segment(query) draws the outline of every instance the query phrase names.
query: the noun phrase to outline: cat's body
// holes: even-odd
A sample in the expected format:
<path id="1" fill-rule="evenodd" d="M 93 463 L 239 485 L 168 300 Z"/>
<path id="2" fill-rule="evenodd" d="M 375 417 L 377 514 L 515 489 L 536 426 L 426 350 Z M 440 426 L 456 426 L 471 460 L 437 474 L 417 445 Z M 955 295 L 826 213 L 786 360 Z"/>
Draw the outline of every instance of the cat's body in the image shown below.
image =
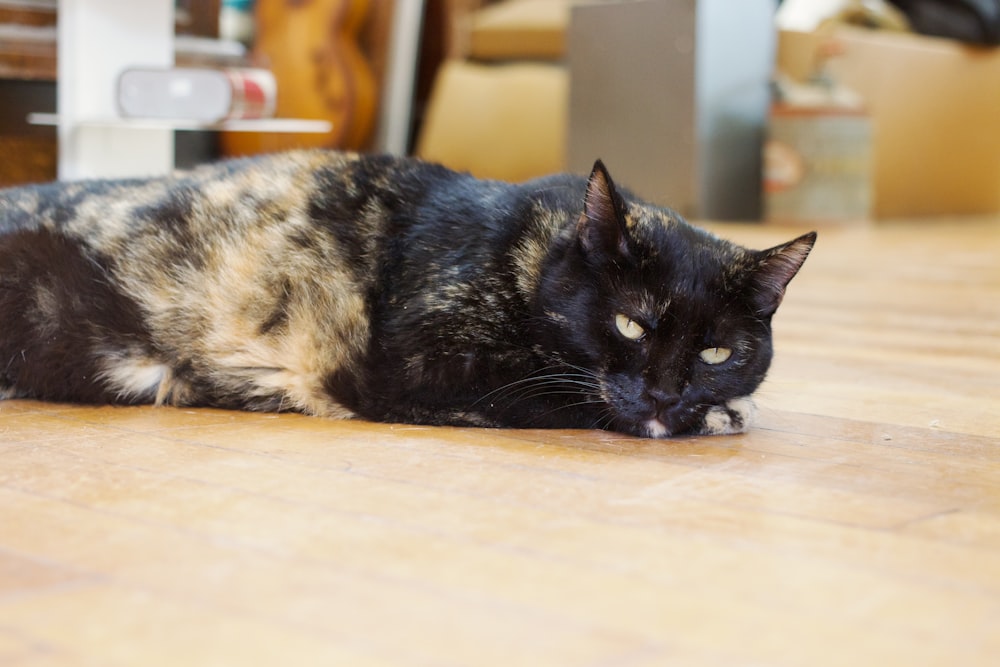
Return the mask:
<path id="1" fill-rule="evenodd" d="M 589 180 L 561 175 L 517 185 L 482 181 L 414 160 L 311 151 L 220 163 L 162 179 L 51 184 L 0 192 L 0 398 L 25 397 L 62 401 L 175 404 L 261 410 L 297 410 L 316 415 L 417 423 L 521 427 L 610 428 L 644 436 L 742 431 L 748 425 L 750 394 L 762 380 L 771 359 L 770 317 L 815 240 L 812 234 L 766 252 L 747 251 L 688 226 L 676 214 L 619 194 L 600 163 Z"/>

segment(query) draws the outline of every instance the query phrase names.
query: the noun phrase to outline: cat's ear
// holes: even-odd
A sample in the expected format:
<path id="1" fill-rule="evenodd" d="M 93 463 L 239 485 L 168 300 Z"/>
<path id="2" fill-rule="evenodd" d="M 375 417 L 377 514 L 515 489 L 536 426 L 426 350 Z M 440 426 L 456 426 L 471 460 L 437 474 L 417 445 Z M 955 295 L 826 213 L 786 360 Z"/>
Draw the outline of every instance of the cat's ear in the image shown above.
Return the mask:
<path id="1" fill-rule="evenodd" d="M 593 256 L 615 257 L 628 254 L 624 201 L 618 193 L 606 168 L 601 160 L 597 160 L 588 180 L 584 204 L 584 211 L 577 224 L 579 242 L 586 255 Z"/>
<path id="2" fill-rule="evenodd" d="M 810 232 L 789 242 L 761 252 L 759 262 L 752 276 L 752 293 L 753 305 L 760 316 L 772 316 L 782 301 L 787 285 L 797 273 L 807 258 L 818 236 L 815 232 Z"/>

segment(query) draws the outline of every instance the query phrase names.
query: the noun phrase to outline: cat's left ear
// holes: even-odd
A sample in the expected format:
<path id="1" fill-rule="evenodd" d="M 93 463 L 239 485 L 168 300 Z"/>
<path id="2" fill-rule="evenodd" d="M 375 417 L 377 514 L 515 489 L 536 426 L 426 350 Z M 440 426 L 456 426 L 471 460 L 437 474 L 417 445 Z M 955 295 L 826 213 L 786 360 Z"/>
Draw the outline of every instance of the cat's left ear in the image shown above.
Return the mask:
<path id="1" fill-rule="evenodd" d="M 625 203 L 618 193 L 606 168 L 601 160 L 597 160 L 588 180 L 584 204 L 584 212 L 577 224 L 577 232 L 581 247 L 588 256 L 602 256 L 606 258 L 628 255 L 628 247 L 625 216 L 626 212 Z"/>
<path id="2" fill-rule="evenodd" d="M 759 263 L 752 276 L 752 298 L 757 313 L 762 316 L 772 316 L 782 301 L 787 285 L 797 273 L 805 261 L 813 247 L 817 237 L 816 232 L 810 232 L 789 242 L 761 252 Z"/>

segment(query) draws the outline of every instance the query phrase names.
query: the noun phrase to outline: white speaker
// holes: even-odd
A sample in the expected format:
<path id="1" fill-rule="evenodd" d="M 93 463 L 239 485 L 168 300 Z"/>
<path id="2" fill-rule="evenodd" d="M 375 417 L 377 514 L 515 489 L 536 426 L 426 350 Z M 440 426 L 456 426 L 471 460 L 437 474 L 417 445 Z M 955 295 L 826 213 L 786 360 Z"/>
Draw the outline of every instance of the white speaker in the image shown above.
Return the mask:
<path id="1" fill-rule="evenodd" d="M 121 116 L 131 118 L 178 119 L 210 123 L 231 119 L 265 118 L 273 116 L 276 96 L 276 82 L 270 71 L 261 69 L 228 68 L 222 69 L 194 68 L 147 69 L 134 68 L 123 71 L 118 82 L 118 104 Z"/>

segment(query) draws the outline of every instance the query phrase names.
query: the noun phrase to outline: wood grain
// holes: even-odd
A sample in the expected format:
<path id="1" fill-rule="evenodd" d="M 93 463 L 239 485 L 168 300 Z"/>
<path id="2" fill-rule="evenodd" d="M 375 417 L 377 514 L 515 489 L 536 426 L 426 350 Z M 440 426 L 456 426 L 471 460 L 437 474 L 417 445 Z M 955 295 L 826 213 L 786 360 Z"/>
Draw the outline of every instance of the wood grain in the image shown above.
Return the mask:
<path id="1" fill-rule="evenodd" d="M 0 402 L 0 665 L 346 664 L 350 665 L 993 665 L 1000 645 L 1000 220 L 826 229 L 775 319 L 777 359 L 760 396 L 761 424 L 746 436 L 649 441 L 600 432 L 512 431 L 412 427 L 204 410 L 81 407 L 22 401 Z M 720 233 L 761 248 L 789 239 L 800 230 L 750 225 L 713 227 Z"/>

